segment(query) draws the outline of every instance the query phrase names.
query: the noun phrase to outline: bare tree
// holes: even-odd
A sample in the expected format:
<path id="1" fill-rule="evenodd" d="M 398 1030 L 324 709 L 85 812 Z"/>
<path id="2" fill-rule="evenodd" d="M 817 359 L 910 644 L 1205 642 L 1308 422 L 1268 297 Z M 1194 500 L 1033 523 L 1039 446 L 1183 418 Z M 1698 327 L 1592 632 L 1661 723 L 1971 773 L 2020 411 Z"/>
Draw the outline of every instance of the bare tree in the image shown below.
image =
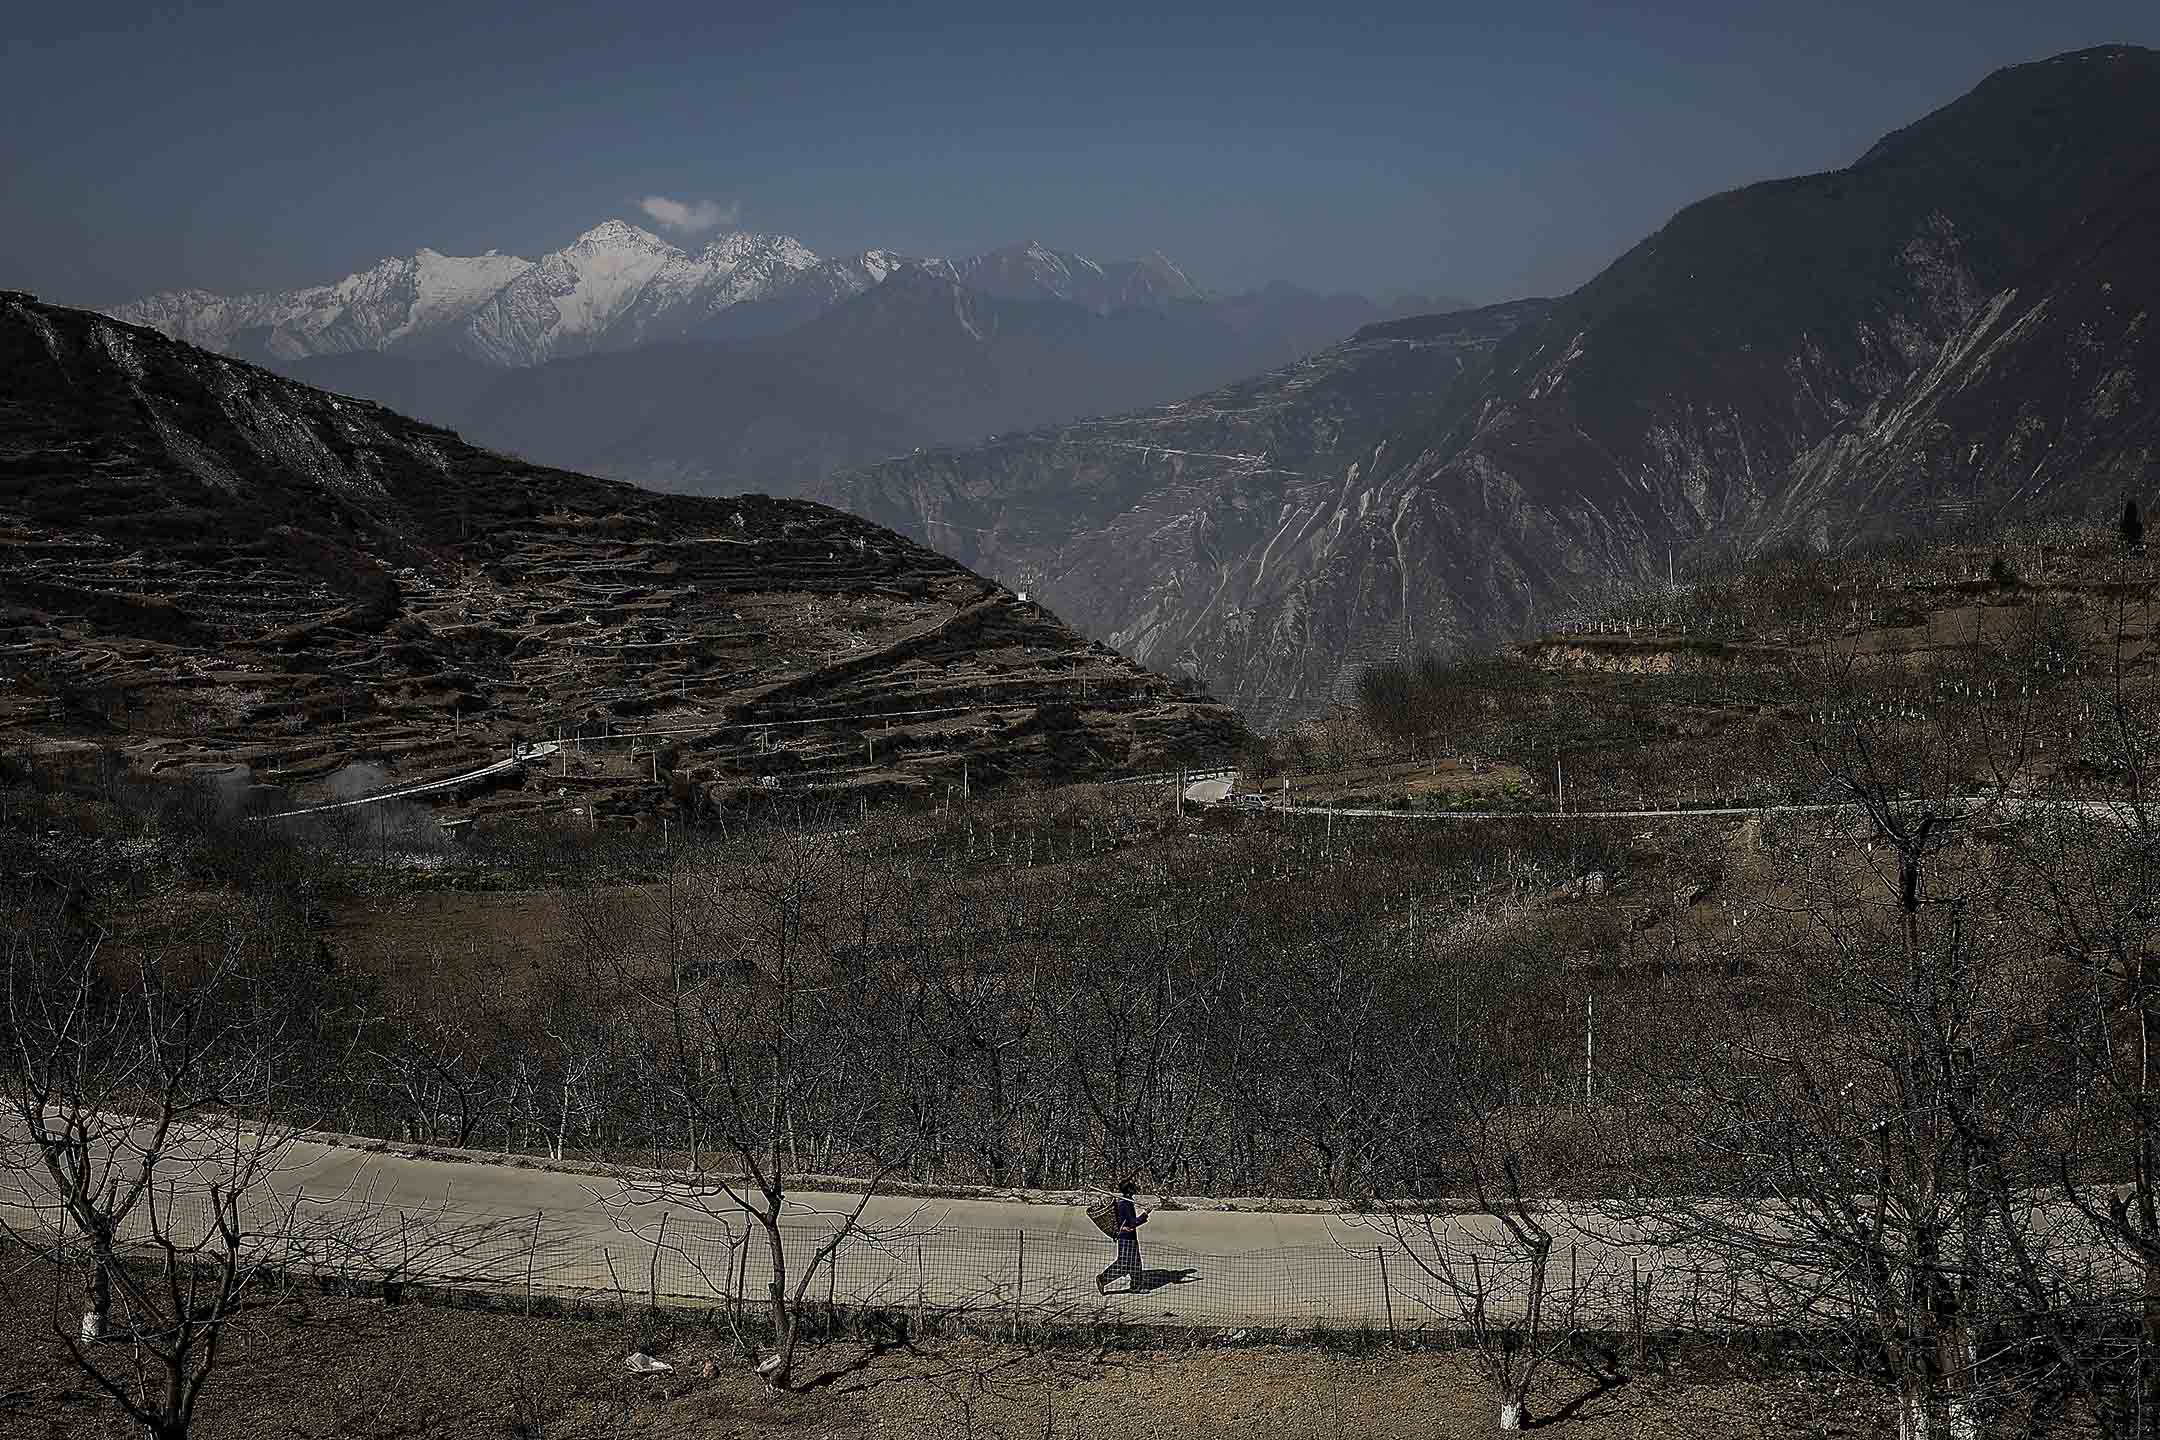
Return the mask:
<path id="1" fill-rule="evenodd" d="M 2160 717 L 2135 676 L 2126 599 L 2116 613 L 2111 653 L 2097 657 L 2070 636 L 2051 636 L 2038 659 L 2074 696 L 2068 771 L 2012 837 L 2022 917 L 2037 953 L 2068 970 L 2058 1034 L 2064 1039 L 2068 1123 L 2053 1133 L 2062 1193 L 2107 1249 L 2136 1276 L 2137 1339 L 2134 1383 L 2123 1396 L 2103 1382 L 2104 1364 L 2079 1365 L 2097 1405 L 2136 1425 L 2160 1414 L 2160 858 L 2160 816 L 2154 810 L 2154 762 L 2160 755 Z"/>
<path id="2" fill-rule="evenodd" d="M 426 971 L 403 976 L 386 1014 L 373 1026 L 367 1053 L 371 1086 L 406 1137 L 420 1143 L 467 1147 L 478 1143 L 491 1119 L 506 1133 L 515 1107 L 504 1053 L 514 1048 L 506 1042 L 499 998 L 472 973 L 455 974 L 440 951 L 429 955 Z"/>
<path id="3" fill-rule="evenodd" d="M 1972 1435 L 1986 1410 L 2008 1404 L 2033 1381 L 2013 1346 L 1986 1343 L 2031 1329 L 2043 1282 L 2074 1238 L 2061 1210 L 2035 1205 L 2044 1137 L 2061 1096 L 2041 1044 L 2055 1013 L 2051 973 L 2013 922 L 2017 878 L 2002 849 L 1981 832 L 2014 818 L 2034 724 L 2029 695 L 1986 674 L 1954 670 L 1916 678 L 1853 668 L 1839 679 L 1844 698 L 1813 715 L 1799 757 L 1817 794 L 1842 803 L 1825 830 L 1788 829 L 1771 837 L 1781 894 L 1730 946 L 1747 953 L 1751 1003 L 1741 1008 L 1712 980 L 1676 992 L 1669 1004 L 1673 1029 L 1705 1037 L 1684 1068 L 1652 1065 L 1634 1079 L 1641 1105 L 1625 1136 L 1661 1193 L 1606 1207 L 1657 1244 L 1694 1247 L 1731 1281 L 1728 1322 L 1837 1336 L 1848 1353 L 1874 1354 L 1861 1373 L 1886 1377 L 1904 1437 Z M 1994 1278 L 2011 1267 L 2035 1279 L 2023 1292 Z"/>
<path id="4" fill-rule="evenodd" d="M 1175 963 L 1184 917 L 1168 921 L 1159 909 L 1141 915 L 1105 920 L 1079 943 L 1040 1001 L 1048 1011 L 1068 1017 L 1062 1037 L 1070 1094 L 1095 1127 L 1103 1173 L 1118 1178 L 1144 1173 L 1163 1184 L 1179 1171 L 1194 1137 L 1189 1121 L 1200 1095 L 1187 1079 L 1192 1070 L 1191 1033 L 1184 1022 L 1189 995 L 1180 966 Z"/>
<path id="5" fill-rule="evenodd" d="M 121 953 L 55 914 L 19 912 L 7 940 L 5 1051 L 0 1067 L 8 1107 L 1 1150 L 16 1239 L 84 1276 L 85 1308 L 78 1327 L 60 1326 L 60 1336 L 79 1369 L 153 1437 L 177 1440 L 188 1432 L 229 1328 L 275 1255 L 260 1242 L 255 1194 L 276 1172 L 296 1130 L 273 1114 L 291 1081 L 300 1036 L 265 979 L 245 914 L 229 915 L 185 949 Z"/>
<path id="6" fill-rule="evenodd" d="M 904 1168 L 920 1134 L 908 1119 L 907 1097 L 924 1083 L 908 983 L 873 942 L 903 874 L 875 837 L 803 826 L 761 830 L 707 854 L 701 903 L 711 914 L 699 928 L 716 946 L 690 973 L 656 966 L 633 978 L 647 1006 L 662 1116 L 689 1146 L 680 1183 L 627 1183 L 605 1198 L 623 1223 L 634 1223 L 638 1205 L 661 1201 L 751 1226 L 764 1242 L 772 1348 L 756 1368 L 774 1388 L 791 1388 L 806 1296 L 822 1270 L 851 1239 L 879 1229 L 864 1218 L 882 1185 Z M 805 1136 L 844 1136 L 844 1152 L 830 1151 L 860 1189 L 842 1202 L 810 1207 L 795 1196 Z M 807 1256 L 789 1251 L 789 1231 L 815 1228 Z"/>
<path id="7" fill-rule="evenodd" d="M 1496 1024 L 1447 1036 L 1428 1029 L 1408 1044 L 1423 1059 L 1422 1074 L 1395 1082 L 1413 1087 L 1421 1112 L 1419 1126 L 1402 1140 L 1401 1161 L 1425 1181 L 1451 1192 L 1440 1201 L 1385 1206 L 1347 1221 L 1354 1230 L 1372 1234 L 1413 1282 L 1402 1290 L 1466 1334 L 1497 1402 L 1499 1429 L 1513 1432 L 1530 1423 L 1530 1394 L 1543 1370 L 1570 1350 L 1576 1336 L 1556 1312 L 1574 1316 L 1578 1275 L 1558 1285 L 1553 1271 L 1558 1235 L 1545 1214 L 1555 1195 L 1569 1189 L 1565 1096 L 1542 1094 Z"/>

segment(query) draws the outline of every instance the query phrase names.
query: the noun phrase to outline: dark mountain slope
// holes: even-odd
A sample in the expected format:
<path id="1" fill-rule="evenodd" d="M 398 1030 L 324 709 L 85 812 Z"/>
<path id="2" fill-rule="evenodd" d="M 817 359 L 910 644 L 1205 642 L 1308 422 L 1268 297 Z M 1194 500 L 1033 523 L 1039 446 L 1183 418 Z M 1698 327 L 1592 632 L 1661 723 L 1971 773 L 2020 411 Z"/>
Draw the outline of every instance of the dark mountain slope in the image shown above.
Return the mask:
<path id="1" fill-rule="evenodd" d="M 1821 544 L 1861 537 L 1937 520 L 1994 520 L 2062 508 L 2088 511 L 2118 509 L 2125 497 L 2149 498 L 2160 485 L 2160 164 L 2080 223 L 2063 243 L 1982 308 L 1909 382 L 1803 458 L 1762 528 L 1794 532 Z"/>
<path id="2" fill-rule="evenodd" d="M 537 775 L 475 803 L 498 810 L 594 803 L 624 814 L 683 804 L 764 773 L 803 785 L 920 789 L 967 764 L 975 780 L 1091 773 L 1221 750 L 1240 733 L 1226 710 L 1183 700 L 1170 683 L 1084 641 L 1039 608 L 894 533 L 811 503 L 746 496 L 724 502 L 664 496 L 475 450 L 453 434 L 97 315 L 0 293 L 0 646 L 7 668 L 0 723 L 123 746 L 142 763 L 267 767 L 304 789 L 361 760 L 415 780 L 502 760 L 517 739 L 664 730 L 665 756 L 587 755 L 544 785 Z"/>
<path id="3" fill-rule="evenodd" d="M 1086 627 L 1160 666 L 1192 671 L 1266 723 L 1310 711 L 1371 657 L 1425 644 L 1446 647 L 1518 633 L 1545 607 L 1664 572 L 1671 553 L 1701 544 L 1750 546 L 1801 527 L 1823 543 L 1914 519 L 1916 501 L 1902 492 L 1916 451 L 1868 438 L 1892 423 L 1939 361 L 2024 309 L 2005 293 L 2056 294 L 2055 312 L 2099 303 L 2072 278 L 2111 222 L 2121 230 L 2102 267 L 2134 268 L 2141 178 L 2160 160 L 2160 54 L 2115 46 L 2003 71 L 1837 172 L 1751 186 L 1693 204 L 1573 295 L 1526 314 L 1514 333 L 1487 338 L 1488 359 L 1396 405 L 1360 404 L 1364 448 L 1318 452 L 1303 485 L 1333 495 L 1328 542 L 1229 560 L 1216 583 L 1103 584 L 1070 560 L 1105 540 L 1085 457 L 1052 447 L 915 458 L 837 480 L 823 493 L 918 536 L 939 534 L 947 496 L 995 493 L 1026 512 L 1027 540 L 1014 531 L 980 562 L 994 574 L 1027 577 Z M 2076 434 L 2097 469 L 2056 464 L 2046 503 L 2119 506 L 2143 425 L 2125 397 L 2149 393 L 2140 306 L 2133 294 L 2076 333 L 2116 357 L 2105 392 L 2074 397 L 2058 377 L 2101 362 L 2035 322 L 2020 346 L 1985 345 L 1993 407 L 1934 413 L 1930 454 L 1975 453 L 1964 430 L 2016 414 L 2025 439 L 1979 452 L 2030 455 L 2033 434 Z M 1149 522 L 1173 536 L 1212 534 L 1209 516 L 1277 506 L 1274 489 L 1233 468 L 1215 468 L 1147 500 Z M 1358 374 L 1354 344 L 1319 359 Z M 1230 565 L 1268 574 L 1247 598 Z"/>
<path id="4" fill-rule="evenodd" d="M 1534 497 L 1632 515 L 1654 538 L 1684 538 L 1740 522 L 1783 485 L 1785 467 L 1837 427 L 1898 388 L 1986 303 L 2160 153 L 2160 54 L 2115 47 L 2000 71 L 1958 101 L 1881 141 L 1849 169 L 1732 191 L 1694 204 L 1501 349 L 1471 411 L 1412 464 L 1429 469 L 1455 464 L 1460 478 L 1498 468 Z"/>

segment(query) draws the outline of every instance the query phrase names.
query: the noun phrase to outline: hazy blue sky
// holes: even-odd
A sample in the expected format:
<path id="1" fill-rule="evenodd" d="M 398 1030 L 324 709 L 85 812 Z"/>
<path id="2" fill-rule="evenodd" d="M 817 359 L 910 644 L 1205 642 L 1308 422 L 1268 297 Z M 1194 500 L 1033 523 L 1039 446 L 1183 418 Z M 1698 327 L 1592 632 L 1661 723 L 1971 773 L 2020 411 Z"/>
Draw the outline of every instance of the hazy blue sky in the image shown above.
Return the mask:
<path id="1" fill-rule="evenodd" d="M 1208 286 L 1235 288 L 1276 278 L 1385 296 L 1411 290 L 1493 299 L 1571 289 L 1694 197 L 1763 178 L 1835 167 L 2002 66 L 2110 41 L 2160 45 L 2160 5 L 2146 0 L 1661 5 L 1403 3 L 1201 10 L 1164 4 L 855 6 L 663 0 L 639 5 L 206 3 L 26 6 L 9 25 L 0 118 L 0 284 L 87 304 L 185 284 L 226 291 L 323 281 L 416 247 L 538 254 L 651 195 L 739 209 L 742 225 L 791 233 L 823 254 L 879 246 L 920 254 L 959 254 L 1031 237 L 1109 259 L 1161 249 Z"/>

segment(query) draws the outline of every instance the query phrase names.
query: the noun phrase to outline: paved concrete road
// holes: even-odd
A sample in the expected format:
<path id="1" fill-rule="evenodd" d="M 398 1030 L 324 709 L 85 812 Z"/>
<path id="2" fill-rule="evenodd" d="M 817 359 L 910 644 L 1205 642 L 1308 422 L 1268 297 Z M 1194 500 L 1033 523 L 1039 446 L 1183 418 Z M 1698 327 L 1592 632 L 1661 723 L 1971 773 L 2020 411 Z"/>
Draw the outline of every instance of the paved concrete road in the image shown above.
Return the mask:
<path id="1" fill-rule="evenodd" d="M 1527 1270 L 1490 1215 L 1406 1220 L 1371 1215 L 1159 1210 L 1141 1232 L 1145 1273 L 1099 1297 L 1094 1281 L 1115 1250 L 1075 1205 L 878 1195 L 862 1208 L 862 1223 L 808 1290 L 810 1299 L 905 1309 L 1024 1311 L 1032 1317 L 1198 1325 L 1461 1328 L 1464 1305 L 1482 1284 L 1489 1314 L 1517 1313 Z M 528 1166 L 415 1158 L 308 1139 L 284 1147 L 276 1171 L 248 1190 L 244 1224 L 278 1263 L 378 1280 L 394 1275 L 538 1294 L 601 1294 L 705 1305 L 764 1295 L 772 1270 L 767 1237 L 721 1193 Z M 1648 1328 L 1728 1329 L 1735 1319 L 1793 1322 L 1797 1294 L 1810 1291 L 1799 1235 L 1793 1266 L 1782 1270 L 1654 1244 L 1593 1213 L 1554 1203 L 1536 1211 L 1556 1239 L 1548 1280 L 1548 1312 L 1572 1327 L 1626 1330 L 1640 1296 Z M 206 1232 L 202 1188 L 231 1174 L 233 1131 L 170 1142 L 157 1162 L 169 1215 L 183 1240 Z M 857 1195 L 808 1191 L 793 1197 L 782 1239 L 793 1278 L 860 1200 Z M 53 1218 L 51 1188 L 39 1167 L 0 1169 L 0 1218 Z M 2063 1206 L 2041 1204 L 2026 1217 L 2032 1234 L 2061 1230 Z M 17 1123 L 0 1121 L 0 1159 L 22 1159 Z M 1849 1297 L 1821 1297 L 1814 1319 L 1842 1314 Z M 137 1135 L 121 1133 L 113 1147 L 128 1169 Z"/>
<path id="2" fill-rule="evenodd" d="M 1850 814 L 1862 815 L 1865 808 L 1854 802 L 1609 810 L 1399 810 L 1386 808 L 1275 804 L 1268 807 L 1277 814 L 1422 821 L 1534 821 L 1579 822 Z M 1956 797 L 1932 803 L 1960 809 L 1952 819 L 1963 821 L 1991 817 L 2005 820 L 2036 813 L 2069 813 L 2123 827 L 2154 821 L 2153 810 L 2132 801 L 2097 798 L 2004 795 Z"/>
<path id="3" fill-rule="evenodd" d="M 1142 1231 L 1144 1272 L 1136 1286 L 1121 1276 L 1101 1298 L 1094 1281 L 1116 1252 L 1077 1205 L 879 1196 L 863 1209 L 864 1234 L 852 1237 L 809 1292 L 815 1299 L 893 1307 L 1026 1309 L 1031 1315 L 1096 1318 L 1102 1310 L 1147 1323 L 1362 1327 L 1459 1325 L 1457 1300 L 1434 1274 L 1438 1258 L 1423 1237 L 1408 1247 L 1376 1230 L 1373 1217 L 1238 1211 L 1157 1211 Z M 721 1194 L 513 1165 L 413 1158 L 302 1140 L 282 1152 L 277 1173 L 249 1192 L 250 1227 L 288 1248 L 287 1262 L 377 1278 L 393 1273 L 540 1293 L 608 1292 L 703 1303 L 763 1295 L 772 1271 L 766 1237 Z M 1702 1303 L 1706 1283 L 1686 1256 L 1619 1250 L 1572 1229 L 1558 1213 L 1549 1219 L 1562 1237 L 1553 1282 L 1578 1293 L 1584 1320 L 1618 1323 L 1633 1265 L 1664 1276 L 1674 1306 Z M 1437 1221 L 1457 1261 L 1477 1253 L 1497 1310 L 1510 1307 L 1520 1286 L 1489 1217 Z M 784 1244 L 793 1276 L 859 1200 L 854 1194 L 808 1192 L 792 1197 Z M 166 1200 L 182 1231 L 199 1232 L 189 1198 L 229 1170 L 213 1145 L 169 1145 L 159 1171 L 174 1176 Z M 50 1213 L 50 1185 L 34 1170 L 0 1178 L 0 1210 Z"/>

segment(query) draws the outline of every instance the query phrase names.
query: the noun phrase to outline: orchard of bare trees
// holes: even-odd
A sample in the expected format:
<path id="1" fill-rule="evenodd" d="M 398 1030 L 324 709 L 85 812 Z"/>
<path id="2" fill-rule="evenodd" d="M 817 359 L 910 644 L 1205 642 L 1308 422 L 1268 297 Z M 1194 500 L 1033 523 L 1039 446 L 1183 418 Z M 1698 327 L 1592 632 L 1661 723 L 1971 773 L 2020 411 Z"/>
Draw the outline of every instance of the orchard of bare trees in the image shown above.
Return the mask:
<path id="1" fill-rule="evenodd" d="M 353 861 L 331 837 L 278 835 L 110 774 L 10 776 L 8 1087 L 19 1130 L 49 1113 L 245 1114 L 263 1136 L 297 1123 L 447 1146 L 643 1162 L 686 1177 L 714 1212 L 753 1217 L 770 1248 L 771 1380 L 789 1384 L 798 1311 L 831 1253 L 790 1255 L 778 1238 L 789 1196 L 822 1178 L 1065 1189 L 1133 1178 L 1150 1193 L 1312 1196 L 1364 1212 L 1399 1256 L 1456 1296 L 1516 1422 L 1537 1369 L 1559 1346 L 1550 1202 L 1564 1199 L 1618 1236 L 1700 1254 L 1752 1278 L 1724 1320 L 1797 1337 L 1891 1397 L 1906 1435 L 1960 1435 L 2076 1414 L 2122 1432 L 2160 1417 L 2160 1075 L 2155 1075 L 2160 829 L 2150 785 L 2160 732 L 2127 603 L 2106 627 L 2038 605 L 1997 642 L 1918 666 L 1836 646 L 1790 658 L 1783 705 L 1749 731 L 1760 774 L 1815 810 L 1659 826 L 1542 820 L 1360 826 L 1280 815 L 1179 817 L 1141 792 L 990 802 L 944 814 L 863 816 L 778 805 L 730 830 L 629 836 L 495 835 L 408 876 Z M 386 890 L 464 875 L 525 892 L 546 938 L 527 962 L 501 964 L 489 934 L 446 933 L 411 947 L 394 971 L 341 959 L 332 925 Z M 131 1176 L 92 1176 L 66 1125 L 10 1153 L 67 1193 L 94 1314 L 116 1276 L 94 1263 L 117 1210 L 152 1201 Z M 1400 727 L 1454 725 L 1465 744 L 1488 706 L 1473 671 L 1431 665 L 1376 682 L 1367 698 Z M 1530 1291 L 1496 1307 L 1482 1264 L 1452 1265 L 1433 1217 L 1465 1209 L 1492 1219 Z M 158 1359 L 184 1407 L 189 1358 Z M 194 1304 L 215 1328 L 223 1289 Z"/>

